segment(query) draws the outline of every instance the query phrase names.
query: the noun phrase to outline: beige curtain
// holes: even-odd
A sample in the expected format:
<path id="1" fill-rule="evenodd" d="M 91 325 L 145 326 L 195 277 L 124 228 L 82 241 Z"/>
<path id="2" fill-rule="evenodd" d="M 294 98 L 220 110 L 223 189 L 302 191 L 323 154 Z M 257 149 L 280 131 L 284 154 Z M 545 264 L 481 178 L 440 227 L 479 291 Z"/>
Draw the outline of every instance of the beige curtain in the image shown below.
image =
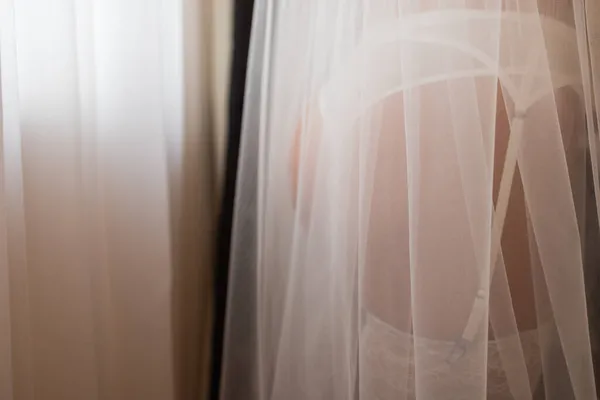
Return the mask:
<path id="1" fill-rule="evenodd" d="M 1 123 L 0 128 L 0 400 L 143 400 L 202 399 L 205 394 L 210 336 L 211 262 L 217 186 L 217 164 L 215 128 L 219 126 L 212 76 L 215 72 L 211 59 L 213 32 L 212 8 L 201 0 L 0 0 Z"/>
<path id="2" fill-rule="evenodd" d="M 175 339 L 180 381 L 180 399 L 208 398 L 212 333 L 212 253 L 215 236 L 214 225 L 220 202 L 220 195 L 224 171 L 224 157 L 226 146 L 228 93 L 232 10 L 230 0 L 210 0 L 202 2 L 196 10 L 198 14 L 189 14 L 186 22 L 187 32 L 187 82 L 199 82 L 198 90 L 191 93 L 187 100 L 190 141 L 185 147 L 188 161 L 184 175 L 184 184 L 179 190 L 183 195 L 180 212 L 188 216 L 181 218 L 174 216 L 173 221 L 183 221 L 173 231 L 175 236 L 180 233 L 182 262 L 175 288 L 179 304 L 175 306 L 179 336 Z M 198 173 L 203 170 L 211 172 L 209 180 L 206 174 Z M 205 182 L 198 180 L 203 175 Z"/>
<path id="3" fill-rule="evenodd" d="M 211 91 L 214 107 L 214 117 L 215 123 L 214 127 L 215 143 L 215 162 L 217 174 L 218 187 L 222 187 L 224 172 L 224 158 L 226 151 L 227 138 L 228 104 L 230 70 L 230 66 L 232 50 L 232 24 L 233 8 L 231 0 L 211 0 L 212 10 L 211 51 L 211 82 L 212 86 Z"/>
<path id="4" fill-rule="evenodd" d="M 591 0 L 593 1 L 586 1 L 587 16 L 588 16 L 587 24 L 589 32 L 590 49 L 593 73 L 592 73 L 594 81 L 595 93 L 597 98 L 596 103 L 600 102 L 600 2 Z"/>

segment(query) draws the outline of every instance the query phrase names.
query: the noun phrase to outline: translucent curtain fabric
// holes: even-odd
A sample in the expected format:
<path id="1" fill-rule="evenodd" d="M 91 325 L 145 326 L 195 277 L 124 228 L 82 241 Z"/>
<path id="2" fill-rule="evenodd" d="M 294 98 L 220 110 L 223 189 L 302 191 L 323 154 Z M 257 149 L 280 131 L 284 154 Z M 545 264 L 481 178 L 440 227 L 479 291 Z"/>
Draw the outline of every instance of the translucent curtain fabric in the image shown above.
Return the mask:
<path id="1" fill-rule="evenodd" d="M 579 0 L 417 0 L 287 1 L 257 0 L 249 66 L 244 129 L 238 179 L 221 399 L 361 399 L 596 399 L 591 346 L 588 307 L 595 265 L 587 254 L 588 238 L 598 232 L 598 139 L 595 120 L 598 90 L 596 5 Z"/>
<path id="2" fill-rule="evenodd" d="M 205 39 L 202 4 L 190 1 L 1 0 L 0 5 L 1 124 L 0 129 L 0 384 L 1 400 L 158 399 L 198 397 L 207 359 L 210 283 L 209 277 L 212 213 L 212 165 L 207 106 Z"/>

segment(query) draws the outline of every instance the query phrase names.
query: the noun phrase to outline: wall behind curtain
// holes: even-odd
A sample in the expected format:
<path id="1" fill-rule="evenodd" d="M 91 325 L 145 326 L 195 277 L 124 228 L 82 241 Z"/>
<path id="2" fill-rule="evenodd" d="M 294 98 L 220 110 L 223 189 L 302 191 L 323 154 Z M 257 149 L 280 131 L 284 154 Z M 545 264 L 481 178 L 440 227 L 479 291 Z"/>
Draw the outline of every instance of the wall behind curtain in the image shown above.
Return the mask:
<path id="1" fill-rule="evenodd" d="M 1 85 L 0 164 L 0 400 L 159 400 L 204 398 L 209 359 L 215 202 L 217 190 L 215 128 L 218 124 L 213 85 L 211 8 L 202 0 L 0 0 L 0 81 Z"/>

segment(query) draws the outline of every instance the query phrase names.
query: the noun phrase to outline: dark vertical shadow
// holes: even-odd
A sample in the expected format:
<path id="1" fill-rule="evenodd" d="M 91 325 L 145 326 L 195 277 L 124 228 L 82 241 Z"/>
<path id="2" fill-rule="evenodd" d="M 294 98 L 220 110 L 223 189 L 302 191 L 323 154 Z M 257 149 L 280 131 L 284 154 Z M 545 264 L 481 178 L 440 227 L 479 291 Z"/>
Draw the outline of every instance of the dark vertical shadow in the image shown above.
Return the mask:
<path id="1" fill-rule="evenodd" d="M 219 395 L 226 307 L 231 237 L 238 161 L 241 132 L 248 53 L 250 40 L 254 0 L 234 0 L 234 11 L 233 51 L 230 78 L 229 114 L 228 125 L 228 134 L 225 176 L 221 208 L 219 219 L 214 276 L 214 299 L 215 311 L 212 354 L 210 392 L 210 399 L 219 400 Z"/>
<path id="2" fill-rule="evenodd" d="M 584 253 L 584 269 L 586 286 L 588 287 L 588 312 L 595 377 L 597 388 L 600 384 L 600 245 L 599 247 L 600 239 L 599 224 L 596 207 L 594 187 L 592 179 L 592 172 L 590 158 L 588 153 L 586 175 L 587 180 L 586 185 L 588 189 L 586 199 Z"/>

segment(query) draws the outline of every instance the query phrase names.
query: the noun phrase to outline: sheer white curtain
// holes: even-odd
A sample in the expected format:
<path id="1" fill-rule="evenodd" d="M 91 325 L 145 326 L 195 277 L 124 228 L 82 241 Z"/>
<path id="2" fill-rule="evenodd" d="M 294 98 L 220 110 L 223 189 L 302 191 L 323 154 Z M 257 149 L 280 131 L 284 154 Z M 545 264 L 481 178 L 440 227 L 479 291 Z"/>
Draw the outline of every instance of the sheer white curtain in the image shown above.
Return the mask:
<path id="1" fill-rule="evenodd" d="M 0 144 L 0 398 L 4 400 L 109 400 L 197 398 L 204 378 L 208 340 L 211 230 L 214 199 L 212 145 L 207 84 L 208 72 L 204 2 L 188 0 L 0 0 L 1 139 Z"/>
<path id="2" fill-rule="evenodd" d="M 224 400 L 357 400 L 596 399 L 589 328 L 598 322 L 587 315 L 594 265 L 587 249 L 597 247 L 599 190 L 598 141 L 595 118 L 598 103 L 598 2 L 568 0 L 256 0 L 234 231 L 222 391 Z"/>

